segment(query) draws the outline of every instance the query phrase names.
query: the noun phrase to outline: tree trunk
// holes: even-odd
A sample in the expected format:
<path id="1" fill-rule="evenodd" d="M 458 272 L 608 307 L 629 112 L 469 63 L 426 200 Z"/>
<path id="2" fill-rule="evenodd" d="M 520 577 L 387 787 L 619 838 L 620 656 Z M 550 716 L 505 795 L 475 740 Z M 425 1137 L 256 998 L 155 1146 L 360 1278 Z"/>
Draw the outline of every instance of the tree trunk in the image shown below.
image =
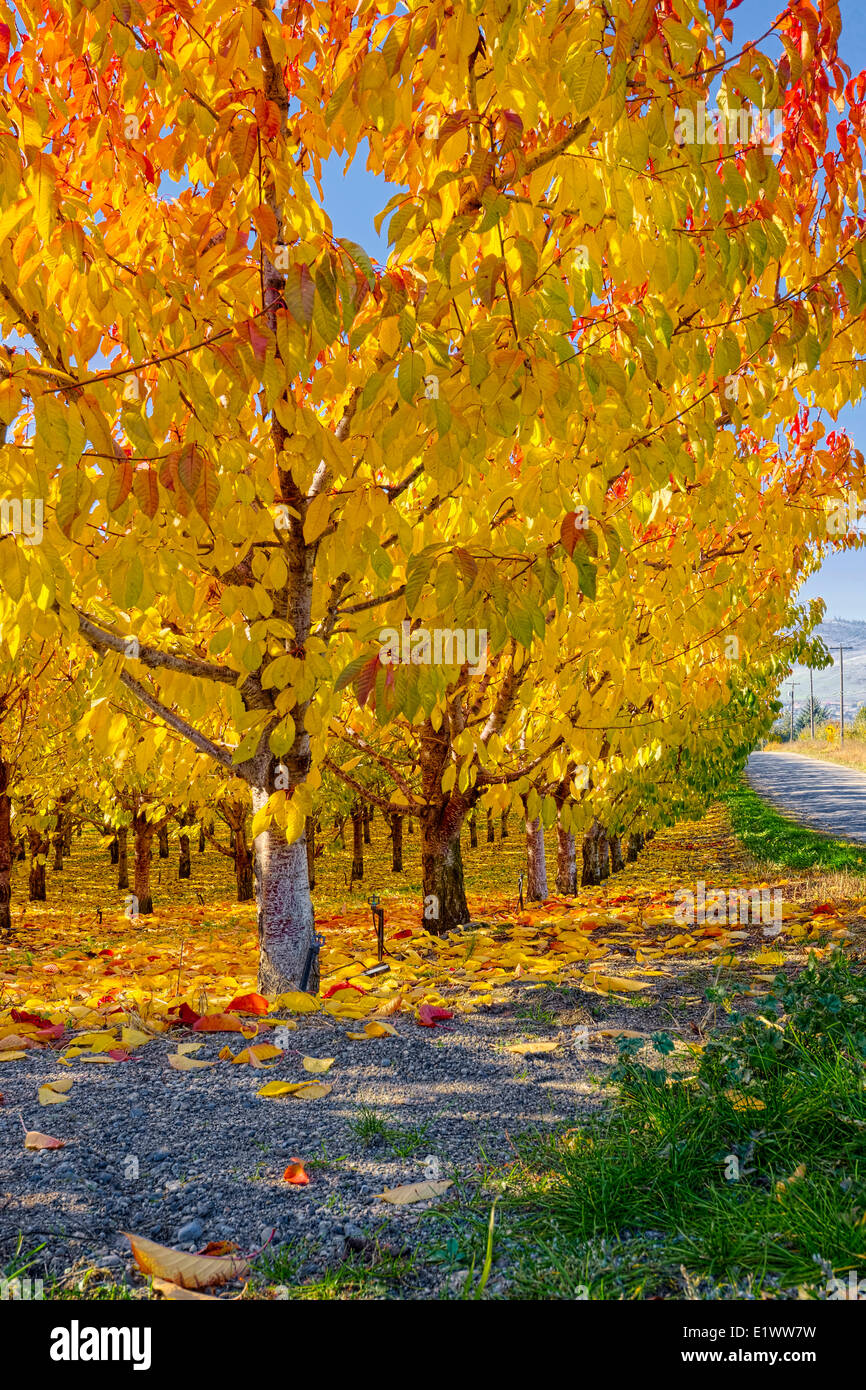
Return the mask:
<path id="1" fill-rule="evenodd" d="M 406 818 L 407 822 L 406 827 L 408 835 L 414 835 L 415 831 L 413 818 L 411 816 Z"/>
<path id="2" fill-rule="evenodd" d="M 264 994 L 277 994 L 299 989 L 313 938 L 315 924 L 307 873 L 306 836 L 302 836 L 292 844 L 287 844 L 275 826 L 260 832 L 255 839 L 255 872 L 259 946 L 260 950 L 258 984 L 259 991 Z M 318 955 L 314 955 L 306 989 L 314 995 L 319 991 Z M 252 790 L 254 814 L 266 804 L 269 794 L 266 786 L 254 786 Z"/>
<path id="3" fill-rule="evenodd" d="M 128 830 L 125 826 L 117 831 L 117 840 L 119 849 L 117 886 L 118 890 L 129 890 L 128 863 Z"/>
<path id="4" fill-rule="evenodd" d="M 581 881 L 582 886 L 593 886 L 598 884 L 609 876 L 609 851 L 607 837 L 603 827 L 597 821 L 593 821 L 592 825 L 583 837 L 582 850 L 583 867 Z"/>
<path id="5" fill-rule="evenodd" d="M 190 837 L 182 830 L 179 837 L 179 856 L 178 879 L 191 879 Z"/>
<path id="6" fill-rule="evenodd" d="M 364 875 L 363 838 L 363 810 L 358 807 L 352 810 L 351 816 L 353 831 L 353 857 L 350 878 L 350 882 L 362 879 Z"/>
<path id="7" fill-rule="evenodd" d="M 206 842 L 203 825 L 200 825 L 198 840 L 198 853 L 200 854 L 204 853 Z"/>
<path id="8" fill-rule="evenodd" d="M 509 813 L 506 809 L 501 812 L 500 823 L 500 836 L 501 840 L 508 838 L 508 821 Z"/>
<path id="9" fill-rule="evenodd" d="M 315 885 L 315 841 L 316 817 L 308 814 L 305 818 L 305 827 L 308 877 L 310 891 L 314 891 Z"/>
<path id="10" fill-rule="evenodd" d="M 370 829 L 371 819 L 371 812 L 369 807 L 365 805 L 363 812 L 363 839 L 365 845 L 371 845 L 371 833 Z"/>
<path id="11" fill-rule="evenodd" d="M 169 858 L 169 838 L 167 825 L 160 827 L 157 833 L 159 850 L 158 851 L 160 859 Z"/>
<path id="12" fill-rule="evenodd" d="M 527 901 L 542 901 L 548 897 L 544 833 L 539 816 L 531 822 L 526 821 L 526 841 L 528 861 L 527 888 Z"/>
<path id="13" fill-rule="evenodd" d="M 50 847 L 48 835 L 44 836 L 39 830 L 31 828 L 28 832 L 30 854 L 29 889 L 29 898 L 30 902 L 46 901 L 47 897 L 46 889 L 45 858 Z"/>
<path id="14" fill-rule="evenodd" d="M 152 846 L 153 830 L 143 815 L 137 812 L 133 819 L 134 857 L 134 893 L 136 900 L 133 907 L 139 916 L 152 915 L 153 905 L 150 887 L 150 870 L 152 855 Z"/>
<path id="15" fill-rule="evenodd" d="M 486 813 L 486 837 L 487 843 L 491 843 L 495 842 L 495 824 L 492 810 L 488 809 Z"/>
<path id="16" fill-rule="evenodd" d="M 24 834 L 15 843 L 15 862 L 23 862 L 27 856 L 27 840 Z"/>
<path id="17" fill-rule="evenodd" d="M 238 902 L 252 901 L 254 897 L 253 857 L 244 834 L 238 834 L 235 839 L 234 860 L 236 880 L 236 894 Z"/>
<path id="18" fill-rule="evenodd" d="M 455 826 L 448 824 L 447 804 L 426 807 L 420 814 L 422 879 L 424 900 L 424 928 L 434 935 L 440 935 L 452 928 L 463 924 L 470 919 L 466 900 L 460 838 L 462 815 Z"/>
<path id="19" fill-rule="evenodd" d="M 115 834 L 109 846 L 110 862 L 113 865 L 118 865 L 119 849 L 117 835 Z"/>
<path id="20" fill-rule="evenodd" d="M 635 862 L 643 846 L 643 836 L 638 832 L 631 832 L 628 838 L 626 856 L 626 862 L 629 863 Z"/>
<path id="21" fill-rule="evenodd" d="M 11 875 L 13 859 L 13 846 L 11 826 L 11 799 L 9 795 L 10 775 L 9 765 L 0 759 L 0 935 L 6 935 L 11 929 Z"/>
<path id="22" fill-rule="evenodd" d="M 617 873 L 623 869 L 625 863 L 622 852 L 621 838 L 618 834 L 608 838 L 610 857 L 610 873 Z"/>
<path id="23" fill-rule="evenodd" d="M 57 822 L 52 839 L 54 854 L 53 870 L 58 871 L 63 871 L 63 859 L 66 829 L 65 831 L 65 817 L 62 813 L 58 813 L 57 818 Z"/>
<path id="24" fill-rule="evenodd" d="M 577 890 L 576 846 L 574 834 L 557 826 L 557 862 L 556 885 L 558 893 L 564 896 L 574 896 Z"/>
<path id="25" fill-rule="evenodd" d="M 478 842 L 476 815 L 474 811 L 468 818 L 469 830 L 469 840 L 470 848 L 477 848 Z"/>
<path id="26" fill-rule="evenodd" d="M 403 872 L 403 816 L 396 812 L 392 812 L 390 816 L 390 827 L 392 843 L 392 872 Z"/>

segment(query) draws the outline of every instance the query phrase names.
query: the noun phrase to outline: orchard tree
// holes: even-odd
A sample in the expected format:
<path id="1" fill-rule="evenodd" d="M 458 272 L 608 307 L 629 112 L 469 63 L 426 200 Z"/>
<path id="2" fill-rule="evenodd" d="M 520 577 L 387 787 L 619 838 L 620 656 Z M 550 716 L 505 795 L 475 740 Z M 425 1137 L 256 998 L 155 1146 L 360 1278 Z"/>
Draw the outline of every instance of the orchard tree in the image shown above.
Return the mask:
<path id="1" fill-rule="evenodd" d="M 618 682 L 618 641 L 640 642 L 639 602 L 615 619 L 610 594 L 642 542 L 633 529 L 687 516 L 695 537 L 714 533 L 713 562 L 722 565 L 743 519 L 784 584 L 805 546 L 822 497 L 804 489 L 782 518 L 757 510 L 764 450 L 807 400 L 835 409 L 857 393 L 864 293 L 860 204 L 862 93 L 838 59 L 839 5 L 791 4 L 773 27 L 777 62 L 755 44 L 731 53 L 726 0 L 676 14 L 670 3 L 570 4 L 487 0 L 393 10 L 372 0 L 292 5 L 85 0 L 0 5 L 4 96 L 0 120 L 0 324 L 5 340 L 0 418 L 10 429 L 1 462 L 11 497 L 45 502 L 41 544 L 0 539 L 0 577 L 17 623 L 51 641 L 84 642 L 100 655 L 104 696 L 123 686 L 157 718 L 251 789 L 263 991 L 297 984 L 314 942 L 304 836 L 347 666 L 382 718 L 418 721 L 426 747 L 427 884 L 439 880 L 454 832 L 433 779 L 453 776 L 451 709 L 466 703 L 464 662 L 443 661 L 444 683 L 429 709 L 377 644 L 377 628 L 486 632 L 500 699 L 518 667 L 514 644 L 534 659 L 529 678 L 555 692 L 557 667 L 572 652 Z M 388 266 L 335 233 L 320 196 L 321 161 L 366 152 L 369 169 L 391 186 Z M 782 133 L 770 148 L 763 124 L 701 121 L 719 83 L 719 106 L 778 114 Z M 696 542 L 680 527 L 665 563 L 673 622 Z M 607 615 L 581 624 L 590 646 L 580 652 L 569 621 L 608 594 Z M 620 688 L 584 722 L 600 737 L 627 695 Z M 843 491 L 855 475 L 841 456 L 818 492 Z M 827 151 L 829 101 L 841 106 L 840 159 Z M 503 740 L 492 769 L 511 777 L 514 754 Z M 520 771 L 550 756 L 545 743 L 527 747 Z"/>

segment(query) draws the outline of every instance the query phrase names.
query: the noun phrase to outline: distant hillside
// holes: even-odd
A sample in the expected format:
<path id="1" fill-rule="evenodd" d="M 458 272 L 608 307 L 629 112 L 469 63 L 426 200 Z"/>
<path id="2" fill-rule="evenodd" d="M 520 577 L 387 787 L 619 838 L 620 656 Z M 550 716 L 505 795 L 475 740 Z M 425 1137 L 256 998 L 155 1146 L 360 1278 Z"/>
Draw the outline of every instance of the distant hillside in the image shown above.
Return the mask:
<path id="1" fill-rule="evenodd" d="M 853 649 L 844 651 L 844 675 L 846 728 L 860 704 L 866 704 L 866 621 L 838 619 L 823 622 L 815 630 L 814 635 L 819 636 L 835 658 L 833 666 L 812 673 L 815 698 L 828 706 L 833 716 L 838 719 L 839 711 L 839 644 Z M 809 697 L 809 672 L 807 668 L 795 667 L 792 676 L 795 686 L 794 704 L 796 710 L 806 704 Z M 783 684 L 783 694 L 790 691 L 790 680 Z"/>

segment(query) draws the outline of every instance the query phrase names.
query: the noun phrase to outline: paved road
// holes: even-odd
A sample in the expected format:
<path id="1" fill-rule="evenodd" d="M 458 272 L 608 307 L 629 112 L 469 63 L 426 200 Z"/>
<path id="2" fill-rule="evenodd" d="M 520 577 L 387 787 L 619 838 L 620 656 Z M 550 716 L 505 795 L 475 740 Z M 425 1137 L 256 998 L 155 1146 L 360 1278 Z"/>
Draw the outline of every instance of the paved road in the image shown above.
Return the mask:
<path id="1" fill-rule="evenodd" d="M 866 774 L 847 767 L 789 753 L 756 752 L 750 756 L 746 769 L 747 780 L 755 791 L 790 819 L 814 829 L 857 843 L 866 843 Z"/>

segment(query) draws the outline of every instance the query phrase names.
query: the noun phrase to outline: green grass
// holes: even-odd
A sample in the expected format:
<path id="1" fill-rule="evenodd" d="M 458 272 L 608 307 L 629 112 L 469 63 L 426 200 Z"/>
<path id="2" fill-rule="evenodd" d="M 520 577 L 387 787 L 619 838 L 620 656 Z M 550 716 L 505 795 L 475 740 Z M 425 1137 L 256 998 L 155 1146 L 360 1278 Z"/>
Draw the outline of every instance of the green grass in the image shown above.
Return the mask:
<path id="1" fill-rule="evenodd" d="M 761 1016 L 729 1014 L 733 1026 L 713 1037 L 691 1075 L 636 1061 L 640 1041 L 626 1045 L 615 1073 L 617 1099 L 605 1117 L 594 1117 L 557 1136 L 528 1141 L 505 1187 L 509 1224 L 521 1248 L 514 1261 L 509 1296 L 521 1298 L 601 1298 L 795 1296 L 800 1287 L 826 1297 L 829 1280 L 866 1267 L 866 980 L 838 955 L 821 964 L 813 963 L 792 982 L 779 975 Z"/>
<path id="2" fill-rule="evenodd" d="M 395 1157 L 403 1158 L 411 1157 L 426 1143 L 432 1121 L 413 1126 L 398 1126 L 392 1125 L 369 1106 L 361 1106 L 356 1119 L 350 1122 L 349 1129 L 366 1146 L 382 1145 L 388 1147 Z"/>
<path id="3" fill-rule="evenodd" d="M 746 784 L 733 788 L 726 799 L 734 832 L 746 849 L 756 860 L 794 869 L 817 869 L 822 871 L 866 873 L 866 851 L 840 840 L 796 824 L 786 819 L 764 801 Z"/>

